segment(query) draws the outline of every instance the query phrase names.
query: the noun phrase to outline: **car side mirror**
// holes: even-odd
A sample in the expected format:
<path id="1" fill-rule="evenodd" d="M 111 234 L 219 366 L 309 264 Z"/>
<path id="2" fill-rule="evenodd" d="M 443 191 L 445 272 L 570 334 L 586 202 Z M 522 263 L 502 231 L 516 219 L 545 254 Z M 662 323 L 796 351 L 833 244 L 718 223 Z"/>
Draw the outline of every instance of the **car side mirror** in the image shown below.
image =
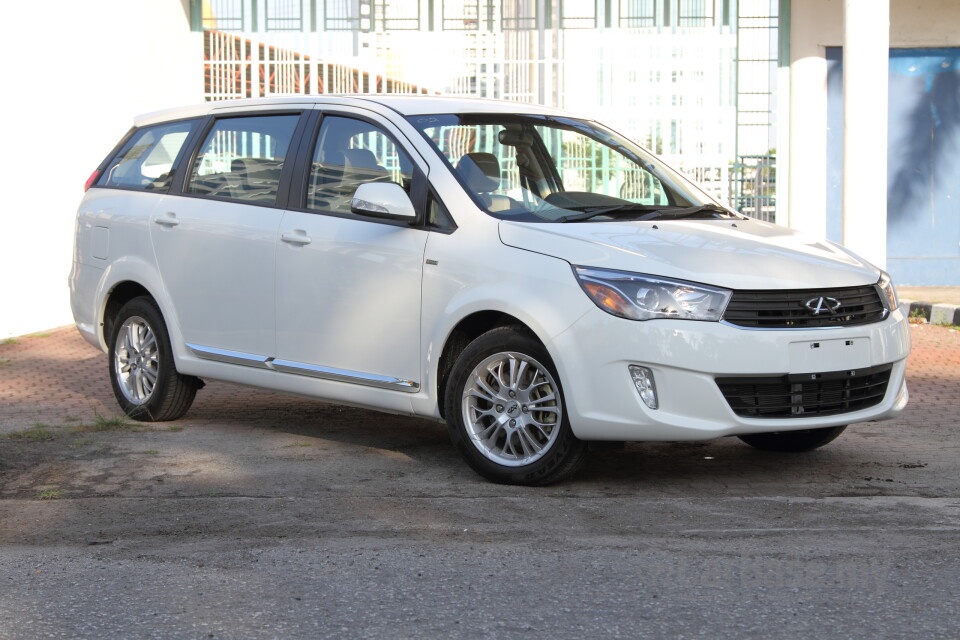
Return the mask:
<path id="1" fill-rule="evenodd" d="M 351 202 L 351 209 L 353 213 L 387 219 L 413 221 L 416 217 L 416 212 L 407 192 L 399 185 L 395 183 L 371 183 L 362 183 L 357 189 Z"/>

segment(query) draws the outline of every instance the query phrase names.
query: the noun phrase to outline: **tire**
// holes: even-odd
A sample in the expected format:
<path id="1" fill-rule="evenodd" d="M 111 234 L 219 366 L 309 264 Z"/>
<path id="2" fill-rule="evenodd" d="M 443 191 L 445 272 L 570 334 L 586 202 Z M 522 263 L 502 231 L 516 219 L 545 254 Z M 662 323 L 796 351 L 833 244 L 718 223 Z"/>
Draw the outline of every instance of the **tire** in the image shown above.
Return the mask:
<path id="1" fill-rule="evenodd" d="M 540 342 L 514 327 L 499 327 L 486 332 L 468 345 L 454 363 L 446 385 L 445 410 L 452 442 L 472 469 L 482 476 L 495 483 L 537 486 L 550 484 L 570 476 L 579 468 L 585 457 L 586 443 L 574 437 L 566 413 L 561 384 L 551 359 Z"/>
<path id="2" fill-rule="evenodd" d="M 176 369 L 165 323 L 159 310 L 153 300 L 147 297 L 137 297 L 122 307 L 113 323 L 109 343 L 109 365 L 111 382 L 116 399 L 127 416 L 138 421 L 170 421 L 181 417 L 191 406 L 197 390 L 202 384 L 198 378 L 179 374 Z"/>
<path id="3" fill-rule="evenodd" d="M 809 451 L 823 446 L 834 440 L 846 429 L 846 425 L 842 426 L 783 432 L 764 433 L 738 436 L 745 443 L 760 450 L 782 452 L 798 452 Z"/>

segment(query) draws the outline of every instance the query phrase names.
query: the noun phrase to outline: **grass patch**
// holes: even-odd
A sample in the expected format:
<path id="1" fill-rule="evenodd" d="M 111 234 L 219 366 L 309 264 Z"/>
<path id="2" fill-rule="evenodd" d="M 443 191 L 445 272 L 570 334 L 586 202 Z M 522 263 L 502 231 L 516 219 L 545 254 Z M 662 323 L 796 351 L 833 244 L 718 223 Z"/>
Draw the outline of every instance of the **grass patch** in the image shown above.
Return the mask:
<path id="1" fill-rule="evenodd" d="M 96 418 L 93 426 L 98 430 L 126 429 L 133 426 L 123 417 L 116 416 L 106 417 L 96 414 Z"/>
<path id="2" fill-rule="evenodd" d="M 960 329 L 960 325 L 955 325 L 950 322 L 946 322 L 942 323 L 937 323 L 935 326 L 943 327 L 947 329 L 954 330 Z"/>
<path id="3" fill-rule="evenodd" d="M 908 317 L 908 321 L 913 324 L 923 324 L 927 323 L 927 320 L 922 309 L 916 308 L 911 311 Z"/>
<path id="4" fill-rule="evenodd" d="M 49 488 L 37 492 L 35 497 L 39 500 L 53 500 L 58 499 L 62 497 L 62 491 L 58 488 Z"/>
<path id="5" fill-rule="evenodd" d="M 75 433 L 115 431 L 131 431 L 136 430 L 136 426 L 128 422 L 126 418 L 117 416 L 107 417 L 103 416 L 95 412 L 95 419 L 93 423 L 77 425 L 71 429 Z"/>
<path id="6" fill-rule="evenodd" d="M 37 422 L 35 425 L 29 428 L 19 431 L 8 433 L 4 437 L 12 439 L 23 440 L 37 442 L 48 441 L 56 439 L 57 435 L 55 431 L 56 427 Z"/>
<path id="7" fill-rule="evenodd" d="M 0 366 L 11 364 L 9 363 L 12 361 L 8 360 L 0 360 Z"/>
<path id="8" fill-rule="evenodd" d="M 153 449 L 149 450 L 146 450 L 138 452 L 143 455 L 155 455 L 159 454 L 159 450 Z"/>
<path id="9" fill-rule="evenodd" d="M 52 333 L 46 332 L 41 332 L 39 333 L 31 334 L 27 337 L 38 338 L 47 338 L 53 335 Z"/>
<path id="10" fill-rule="evenodd" d="M 172 425 L 167 427 L 166 426 L 166 431 L 174 432 L 178 432 L 183 430 L 184 428 L 183 426 L 177 425 Z"/>
<path id="11" fill-rule="evenodd" d="M 96 441 L 91 438 L 81 438 L 74 440 L 71 444 L 70 442 L 71 446 L 84 446 L 92 444 Z"/>
<path id="12" fill-rule="evenodd" d="M 74 422 L 78 422 L 82 419 L 80 418 L 69 414 L 64 416 L 63 421 L 69 423 Z"/>
<path id="13" fill-rule="evenodd" d="M 2 344 L 9 345 L 15 345 L 20 343 L 19 339 L 14 338 L 10 337 L 12 338 L 7 338 L 3 340 Z"/>
<path id="14" fill-rule="evenodd" d="M 312 445 L 311 443 L 293 443 L 291 444 L 285 445 L 281 448 L 309 447 L 313 446 Z"/>

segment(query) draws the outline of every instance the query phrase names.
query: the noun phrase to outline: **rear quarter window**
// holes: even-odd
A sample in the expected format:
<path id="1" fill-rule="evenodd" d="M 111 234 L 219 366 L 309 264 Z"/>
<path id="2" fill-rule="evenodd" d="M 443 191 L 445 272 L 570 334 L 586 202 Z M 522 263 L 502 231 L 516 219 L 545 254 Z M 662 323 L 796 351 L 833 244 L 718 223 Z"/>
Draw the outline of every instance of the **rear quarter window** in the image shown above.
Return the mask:
<path id="1" fill-rule="evenodd" d="M 163 124 L 140 128 L 132 135 L 111 160 L 98 181 L 96 186 L 117 187 L 150 190 L 166 190 L 169 186 L 177 160 L 189 135 L 197 125 L 197 119 Z"/>

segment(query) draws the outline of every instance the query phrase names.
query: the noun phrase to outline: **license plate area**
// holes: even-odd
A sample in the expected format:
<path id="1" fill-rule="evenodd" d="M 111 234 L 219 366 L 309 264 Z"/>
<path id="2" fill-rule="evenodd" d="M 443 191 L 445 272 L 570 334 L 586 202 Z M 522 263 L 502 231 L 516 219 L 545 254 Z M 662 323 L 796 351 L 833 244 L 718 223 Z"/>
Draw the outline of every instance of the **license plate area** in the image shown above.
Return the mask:
<path id="1" fill-rule="evenodd" d="M 790 373 L 801 373 L 821 371 L 855 370 L 869 367 L 871 363 L 870 339 L 865 337 L 794 342 L 790 344 Z"/>

